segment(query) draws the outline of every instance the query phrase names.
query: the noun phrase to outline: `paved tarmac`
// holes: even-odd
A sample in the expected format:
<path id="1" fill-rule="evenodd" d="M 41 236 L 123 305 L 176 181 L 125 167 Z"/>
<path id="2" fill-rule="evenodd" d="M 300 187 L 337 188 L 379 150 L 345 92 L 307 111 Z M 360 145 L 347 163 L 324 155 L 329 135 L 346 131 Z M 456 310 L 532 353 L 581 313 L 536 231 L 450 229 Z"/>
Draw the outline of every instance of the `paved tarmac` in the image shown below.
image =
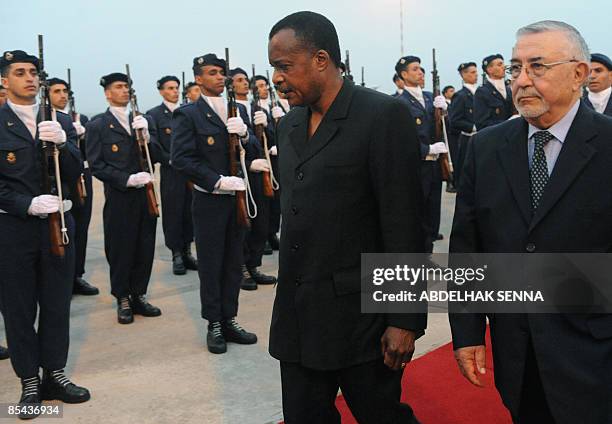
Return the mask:
<path id="1" fill-rule="evenodd" d="M 101 289 L 101 295 L 93 297 L 77 296 L 73 298 L 71 313 L 71 342 L 67 373 L 74 382 L 90 389 L 93 399 L 82 405 L 64 405 L 63 418 L 35 419 L 35 423 L 81 423 L 146 424 L 187 423 L 260 424 L 275 423 L 282 419 L 279 364 L 267 352 L 270 320 L 275 288 L 271 286 L 261 286 L 254 292 L 241 291 L 238 321 L 248 330 L 255 332 L 260 340 L 255 346 L 230 345 L 225 355 L 210 355 L 205 346 L 206 322 L 200 318 L 199 283 L 196 271 L 190 271 L 184 276 L 174 276 L 171 271 L 171 254 L 165 246 L 160 220 L 157 227 L 157 245 L 152 277 L 149 289 L 149 301 L 163 310 L 163 316 L 154 318 L 137 317 L 132 325 L 119 325 L 116 320 L 115 301 L 111 295 L 108 268 L 103 248 L 102 216 L 103 194 L 101 183 L 94 180 L 94 211 L 90 228 L 85 279 Z M 450 341 L 450 333 L 446 314 L 430 314 L 427 333 L 417 343 L 416 357 Z M 0 361 L 0 403 L 17 402 L 20 394 L 20 384 L 8 361 Z M 447 252 L 455 196 L 443 193 L 442 230 L 445 240 L 436 243 L 436 252 Z M 273 256 L 264 256 L 263 272 L 276 275 L 278 259 L 276 251 Z M 3 324 L 0 319 L 0 344 L 5 344 Z M 0 423 L 20 422 L 12 419 L 0 419 Z"/>

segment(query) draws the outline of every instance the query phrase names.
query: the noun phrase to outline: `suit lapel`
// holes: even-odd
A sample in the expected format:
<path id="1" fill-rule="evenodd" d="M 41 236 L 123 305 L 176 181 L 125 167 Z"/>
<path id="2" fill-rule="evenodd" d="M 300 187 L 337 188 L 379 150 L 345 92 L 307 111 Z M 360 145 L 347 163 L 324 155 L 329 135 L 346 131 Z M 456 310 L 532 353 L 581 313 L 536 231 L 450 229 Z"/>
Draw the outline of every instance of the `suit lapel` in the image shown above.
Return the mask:
<path id="1" fill-rule="evenodd" d="M 201 112 L 210 122 L 219 127 L 226 130 L 226 126 L 221 119 L 208 103 L 200 96 L 200 97 L 196 103 Z"/>
<path id="2" fill-rule="evenodd" d="M 604 111 L 604 114 L 608 116 L 612 116 L 612 94 L 609 99 L 606 107 Z"/>
<path id="3" fill-rule="evenodd" d="M 498 158 L 501 164 L 514 197 L 518 205 L 527 226 L 531 220 L 530 189 L 528 159 L 527 140 L 527 123 L 524 119 L 518 118 L 514 126 L 506 135 L 506 144 L 501 147 L 498 151 Z"/>
<path id="4" fill-rule="evenodd" d="M 564 143 L 554 167 L 552 174 L 545 188 L 539 205 L 531 222 L 529 232 L 541 221 L 562 196 L 596 152 L 596 149 L 587 142 L 597 135 L 593 121 L 593 114 L 597 112 L 589 110 L 585 105 L 580 105 L 579 109 L 567 135 Z"/>
<path id="5" fill-rule="evenodd" d="M 18 137 L 23 139 L 28 142 L 33 143 L 34 141 L 29 130 L 17 115 L 13 111 L 7 103 L 1 107 L 5 114 L 5 122 L 3 123 L 9 131 Z"/>
<path id="6" fill-rule="evenodd" d="M 406 97 L 410 103 L 415 105 L 419 108 L 425 113 L 426 113 L 426 109 L 425 108 L 413 95 L 408 92 L 408 90 L 404 90 L 404 91 L 401 96 L 406 96 Z M 424 96 L 424 101 L 427 106 L 427 101 L 425 95 Z"/>
<path id="7" fill-rule="evenodd" d="M 307 107 L 303 107 L 295 110 L 294 115 L 294 120 L 292 123 L 292 127 L 288 134 L 289 145 L 292 147 L 297 157 L 300 159 L 303 147 L 307 141 L 307 134 L 308 118 L 309 116 Z M 296 166 L 300 162 L 296 161 Z"/>

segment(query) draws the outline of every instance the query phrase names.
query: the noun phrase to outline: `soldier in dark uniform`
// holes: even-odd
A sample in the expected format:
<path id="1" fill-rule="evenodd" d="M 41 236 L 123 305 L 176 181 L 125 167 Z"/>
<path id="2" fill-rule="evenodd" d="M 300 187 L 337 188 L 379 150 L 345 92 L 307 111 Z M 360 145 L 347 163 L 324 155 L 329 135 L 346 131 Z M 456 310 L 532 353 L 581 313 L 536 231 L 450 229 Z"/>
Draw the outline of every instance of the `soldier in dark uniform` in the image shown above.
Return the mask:
<path id="1" fill-rule="evenodd" d="M 104 183 L 105 201 L 103 213 L 105 252 L 110 269 L 111 293 L 117 300 L 118 323 L 123 324 L 133 323 L 134 314 L 150 317 L 162 315 L 160 309 L 150 304 L 145 297 L 151 273 L 155 246 L 155 236 L 157 220 L 148 210 L 145 186 L 152 181 L 151 174 L 142 171 L 140 165 L 141 152 L 136 139 L 136 129 L 142 129 L 149 147 L 151 159 L 154 163 L 159 157 L 159 146 L 156 140 L 156 129 L 151 118 L 140 115 L 133 119 L 127 108 L 130 98 L 127 75 L 120 73 L 112 73 L 101 78 L 100 83 L 110 106 L 104 114 L 90 122 L 87 127 L 87 152 L 93 175 Z"/>
<path id="2" fill-rule="evenodd" d="M 245 237 L 244 259 L 245 263 L 242 268 L 243 279 L 240 288 L 247 290 L 256 290 L 258 284 L 276 284 L 276 278 L 262 273 L 257 269 L 261 265 L 264 248 L 268 238 L 269 217 L 270 209 L 270 199 L 264 195 L 263 182 L 263 172 L 270 172 L 270 167 L 263 150 L 261 140 L 257 140 L 258 145 L 256 158 L 252 162 L 249 169 L 249 181 L 254 201 L 257 207 L 257 214 L 251 221 L 251 225 Z M 248 100 L 250 82 L 246 71 L 240 68 L 236 68 L 230 71 L 237 102 L 245 107 L 249 118 L 247 125 L 254 130 L 256 126 L 261 125 L 270 144 L 274 138 L 273 126 L 269 119 L 269 115 L 260 106 Z"/>
<path id="3" fill-rule="evenodd" d="M 467 148 L 467 144 L 476 130 L 473 113 L 474 103 L 474 95 L 477 89 L 478 72 L 476 63 L 472 62 L 459 64 L 458 71 L 463 81 L 463 87 L 454 94 L 449 110 L 450 129 L 457 137 L 457 143 L 456 156 L 453 156 L 455 185 L 458 189 L 463 164 Z"/>
<path id="4" fill-rule="evenodd" d="M 446 108 L 446 102 L 443 96 L 439 96 L 434 99 L 432 93 L 423 91 L 421 87 L 424 77 L 419 58 L 415 56 L 406 56 L 399 60 L 395 68 L 396 72 L 402 79 L 405 85 L 404 92 L 397 98 L 409 105 L 412 117 L 415 122 L 420 141 L 421 163 L 421 178 L 425 204 L 424 213 L 424 223 L 427 240 L 426 248 L 429 253 L 433 252 L 433 242 L 437 239 L 440 220 L 441 206 L 441 193 L 442 181 L 440 165 L 438 161 L 438 154 L 449 152 L 444 142 L 434 139 L 435 130 L 434 113 L 434 107 Z"/>
<path id="5" fill-rule="evenodd" d="M 6 51 L 0 59 L 1 84 L 8 90 L 8 102 L 0 108 L 0 234 L 0 309 L 3 315 L 8 343 L 11 348 L 11 363 L 22 384 L 21 404 L 40 404 L 43 399 L 58 399 L 68 403 L 86 402 L 91 397 L 87 389 L 74 385 L 64 374 L 68 353 L 70 304 L 72 292 L 74 261 L 74 247 L 71 241 L 74 235 L 74 223 L 70 211 L 70 200 L 61 204 L 59 196 L 42 193 L 40 159 L 43 140 L 58 149 L 63 193 L 67 196 L 81 174 L 81 159 L 76 143 L 76 133 L 70 117 L 58 111 L 54 120 L 40 121 L 40 107 L 35 100 L 39 90 L 38 59 L 22 51 Z M 51 251 L 48 215 L 63 210 L 69 240 L 62 256 Z M 37 414 L 34 410 L 20 415 L 23 419 L 34 418 Z M 39 368 L 43 368 L 42 384 L 39 375 Z M 38 327 L 34 327 L 38 310 Z"/>
<path id="6" fill-rule="evenodd" d="M 608 116 L 612 116 L 612 60 L 606 55 L 598 53 L 591 54 L 591 68 L 588 88 L 583 96 L 583 102 L 589 107 Z"/>
<path id="7" fill-rule="evenodd" d="M 213 53 L 194 58 L 193 69 L 196 83 L 201 87 L 202 95 L 196 102 L 183 105 L 175 111 L 173 116 L 171 164 L 194 183 L 193 207 L 194 232 L 198 259 L 202 318 L 208 320 L 207 345 L 211 353 L 226 353 L 228 341 L 243 344 L 254 344 L 257 340 L 256 335 L 245 331 L 236 321 L 241 280 L 241 267 L 244 262 L 243 256 L 244 230 L 238 223 L 237 218 L 235 193 L 246 189 L 244 179 L 230 174 L 229 134 L 236 134 L 247 148 L 247 157 L 244 165 L 247 170 L 254 156 L 251 147 L 255 147 L 255 141 L 247 126 L 248 116 L 243 105 L 238 104 L 239 116 L 228 118 L 227 102 L 221 96 L 225 86 L 225 60 L 217 58 Z"/>
<path id="8" fill-rule="evenodd" d="M 397 88 L 396 87 L 396 92 L 392 93 L 391 96 L 393 97 L 397 97 L 401 96 L 404 90 L 405 85 L 402 79 L 396 74 L 394 74 L 393 77 L 393 81 Z"/>
<path id="9" fill-rule="evenodd" d="M 0 107 L 6 103 L 7 95 L 7 91 L 1 84 L 0 86 Z M 3 346 L 0 345 L 0 360 L 4 360 L 9 358 L 9 353 L 7 348 Z"/>
<path id="10" fill-rule="evenodd" d="M 73 294 L 88 295 L 99 295 L 99 290 L 82 278 L 85 272 L 85 263 L 89 224 L 91 219 L 93 198 L 92 177 L 86 157 L 86 131 L 85 126 L 89 120 L 86 115 L 77 114 L 72 117 L 77 137 L 77 145 L 80 150 L 85 169 L 76 184 L 84 186 L 86 195 L 83 199 L 79 198 L 76 186 L 72 191 L 72 213 L 75 223 L 75 236 L 74 240 L 75 250 L 75 271 L 73 289 Z M 54 109 L 64 112 L 70 116 L 68 104 L 71 88 L 66 81 L 58 78 L 52 78 L 48 80 L 50 100 Z"/>
<path id="11" fill-rule="evenodd" d="M 166 247 L 171 250 L 173 261 L 173 274 L 178 275 L 184 275 L 187 269 L 197 270 L 197 262 L 191 254 L 191 244 L 193 240 L 193 223 L 191 211 L 192 189 L 187 179 L 170 166 L 171 139 L 171 122 L 172 114 L 179 106 L 179 79 L 174 76 L 166 76 L 157 81 L 157 87 L 163 99 L 162 104 L 148 111 L 147 115 L 151 116 L 155 123 L 160 152 L 160 181 L 162 216 L 162 223 Z"/>
<path id="12" fill-rule="evenodd" d="M 193 103 L 197 101 L 200 97 L 201 95 L 201 91 L 199 86 L 194 82 L 188 82 L 185 87 L 186 95 L 188 99 L 189 102 Z"/>
<path id="13" fill-rule="evenodd" d="M 474 98 L 474 119 L 477 130 L 503 122 L 512 116 L 513 110 L 512 94 L 509 86 L 507 86 L 504 78 L 505 74 L 504 60 L 502 54 L 496 54 L 485 57 L 482 62 L 482 68 L 486 75 L 482 85 L 476 91 Z"/>
<path id="14" fill-rule="evenodd" d="M 7 91 L 5 87 L 3 87 L 0 83 L 0 106 L 1 106 L 6 103 L 7 99 Z"/>

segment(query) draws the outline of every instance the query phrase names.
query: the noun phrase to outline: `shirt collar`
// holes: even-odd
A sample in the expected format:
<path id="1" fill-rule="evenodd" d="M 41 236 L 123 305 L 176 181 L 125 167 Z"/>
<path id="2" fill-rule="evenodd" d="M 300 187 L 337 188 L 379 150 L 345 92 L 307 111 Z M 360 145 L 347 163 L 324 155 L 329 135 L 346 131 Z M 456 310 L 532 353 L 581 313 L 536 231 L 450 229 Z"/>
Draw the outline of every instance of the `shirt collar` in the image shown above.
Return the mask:
<path id="1" fill-rule="evenodd" d="M 565 115 L 565 116 L 558 121 L 546 130 L 554 136 L 559 142 L 564 143 L 566 137 L 578 111 L 580 105 L 580 101 L 576 100 L 574 104 Z M 537 132 L 543 130 L 538 128 L 531 124 L 529 124 L 528 135 L 529 140 Z"/>

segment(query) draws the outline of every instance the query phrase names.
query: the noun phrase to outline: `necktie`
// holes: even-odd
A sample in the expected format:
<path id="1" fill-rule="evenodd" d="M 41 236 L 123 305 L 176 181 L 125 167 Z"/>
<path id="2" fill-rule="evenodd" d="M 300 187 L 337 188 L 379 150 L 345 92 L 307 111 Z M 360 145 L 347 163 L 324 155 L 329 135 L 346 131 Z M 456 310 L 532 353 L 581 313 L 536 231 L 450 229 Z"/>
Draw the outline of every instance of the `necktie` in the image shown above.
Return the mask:
<path id="1" fill-rule="evenodd" d="M 535 212 L 538 206 L 544 190 L 549 179 L 544 146 L 555 137 L 547 131 L 538 131 L 533 136 L 535 144 L 532 166 L 531 165 L 530 176 L 531 184 L 530 189 L 531 193 L 532 211 Z"/>

